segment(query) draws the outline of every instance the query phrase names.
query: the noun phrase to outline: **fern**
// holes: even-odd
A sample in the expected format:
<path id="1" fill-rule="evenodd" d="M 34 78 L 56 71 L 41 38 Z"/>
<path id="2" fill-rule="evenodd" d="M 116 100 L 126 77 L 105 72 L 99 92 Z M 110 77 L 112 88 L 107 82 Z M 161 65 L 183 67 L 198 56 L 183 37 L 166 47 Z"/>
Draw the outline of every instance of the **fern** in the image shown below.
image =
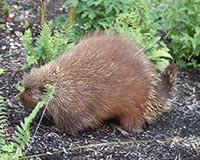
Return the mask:
<path id="1" fill-rule="evenodd" d="M 42 27 L 42 29 L 39 36 L 36 41 L 36 48 L 35 46 L 36 57 L 38 57 L 39 63 L 40 64 L 46 63 L 47 62 L 54 58 L 54 51 L 53 49 L 54 45 L 52 44 L 51 27 L 51 23 L 47 24 L 45 23 Z"/>
<path id="2" fill-rule="evenodd" d="M 18 160 L 18 159 L 20 155 L 20 149 L 15 150 L 14 147 L 14 146 L 12 142 L 11 143 L 7 143 L 5 139 L 6 139 L 7 133 L 6 135 L 7 128 L 6 130 L 7 126 L 7 122 L 6 109 L 4 103 L 3 98 L 4 97 L 0 96 L 0 159 L 3 160 Z"/>
<path id="3" fill-rule="evenodd" d="M 48 103 L 52 96 L 54 92 L 54 87 L 50 85 L 48 85 L 47 88 L 47 93 L 42 97 L 42 101 L 41 101 L 37 104 L 35 108 L 29 116 L 24 119 L 24 122 L 21 122 L 19 126 L 15 127 L 18 129 L 15 131 L 15 135 L 13 138 L 14 141 L 9 143 L 7 143 L 5 139 L 6 137 L 6 120 L 7 122 L 5 108 L 3 102 L 2 97 L 0 97 L 0 140 L 0 159 L 3 160 L 17 160 L 21 157 L 23 156 L 22 150 L 24 150 L 26 146 L 29 146 L 30 144 L 30 133 L 29 128 L 30 130 L 30 125 L 40 109 L 45 105 L 48 105 Z"/>
<path id="4" fill-rule="evenodd" d="M 6 133 L 5 135 L 6 131 L 6 123 L 7 119 L 6 116 L 6 112 L 4 104 L 3 98 L 4 97 L 0 96 L 0 153 L 5 149 L 2 147 L 6 145 L 6 140 L 5 142 Z"/>
<path id="5" fill-rule="evenodd" d="M 42 65 L 52 60 L 57 56 L 70 49 L 73 44 L 74 40 L 75 39 L 70 37 L 74 37 L 74 33 L 72 28 L 74 21 L 74 15 L 76 10 L 76 6 L 74 6 L 70 9 L 69 14 L 69 19 L 60 31 L 55 30 L 53 34 L 52 31 L 52 22 L 47 23 L 46 20 L 46 12 L 43 0 L 40 0 L 41 16 L 41 23 L 42 25 L 40 33 L 35 42 L 36 43 L 33 43 L 31 30 L 30 29 L 26 30 L 24 34 L 21 34 L 22 40 L 22 44 L 24 48 L 24 50 L 27 56 L 27 64 L 22 68 L 30 68 L 35 65 Z"/>
<path id="6" fill-rule="evenodd" d="M 25 51 L 27 55 L 33 55 L 34 53 L 34 49 L 32 45 L 33 42 L 31 30 L 29 29 L 26 30 L 24 35 L 21 34 L 22 42 L 24 48 L 24 52 Z"/>
<path id="7" fill-rule="evenodd" d="M 16 141 L 15 146 L 15 147 L 19 147 L 23 149 L 24 149 L 26 145 L 27 146 L 29 145 L 30 135 L 30 130 L 29 132 L 30 125 L 33 120 L 36 116 L 38 112 L 44 105 L 48 104 L 48 103 L 52 96 L 54 92 L 54 87 L 49 85 L 48 87 L 47 85 L 47 93 L 43 96 L 42 101 L 39 102 L 34 109 L 30 115 L 24 119 L 24 122 L 21 122 L 19 127 L 18 125 L 17 127 L 17 131 L 15 133 L 16 135 L 12 138 Z"/>
<path id="8" fill-rule="evenodd" d="M 71 29 L 72 28 L 63 28 L 62 32 L 61 30 L 60 32 L 55 30 L 54 34 L 52 35 L 51 31 L 52 29 L 52 22 L 50 22 L 47 24 L 45 23 L 42 27 L 40 34 L 37 38 L 35 44 L 34 48 L 32 43 L 32 45 L 30 45 L 32 42 L 30 37 L 31 35 L 30 30 L 27 30 L 22 37 L 22 43 L 24 47 L 24 50 L 27 55 L 27 60 L 28 66 L 29 68 L 33 66 L 38 64 L 41 65 L 46 63 L 52 60 L 60 54 L 68 50 L 73 46 L 73 41 L 75 41 L 69 37 L 73 37 L 73 33 Z"/>
<path id="9" fill-rule="evenodd" d="M 35 56 L 35 53 L 33 45 L 32 33 L 30 29 L 27 29 L 24 34 L 21 34 L 23 48 L 25 53 L 27 54 L 27 60 L 28 66 L 24 66 L 24 68 L 28 68 L 27 67 L 32 65 L 36 63 L 38 58 L 39 57 Z"/>
<path id="10" fill-rule="evenodd" d="M 23 67 L 25 68 L 29 68 L 33 66 L 38 64 L 41 65 L 46 63 L 52 60 L 57 56 L 68 50 L 73 46 L 73 40 L 69 38 L 72 37 L 73 31 L 72 33 L 71 29 L 66 28 L 59 32 L 60 31 L 55 31 L 53 36 L 52 34 L 51 31 L 52 30 L 51 25 L 52 27 L 52 22 L 50 22 L 47 24 L 45 23 L 42 27 L 40 34 L 37 38 L 35 44 L 35 46 L 33 46 L 33 40 L 32 42 L 31 32 L 29 28 L 22 36 L 21 34 L 22 39 L 22 43 L 24 48 L 24 50 L 27 55 L 27 64 L 28 66 Z"/>

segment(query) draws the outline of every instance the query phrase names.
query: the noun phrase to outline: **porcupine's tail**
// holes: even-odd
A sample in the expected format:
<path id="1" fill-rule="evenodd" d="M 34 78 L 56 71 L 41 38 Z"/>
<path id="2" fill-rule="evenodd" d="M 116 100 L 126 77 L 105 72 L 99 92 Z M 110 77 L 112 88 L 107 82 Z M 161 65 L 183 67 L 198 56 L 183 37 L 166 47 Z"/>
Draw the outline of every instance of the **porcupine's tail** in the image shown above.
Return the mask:
<path id="1" fill-rule="evenodd" d="M 158 83 L 157 87 L 158 99 L 160 103 L 164 105 L 168 103 L 170 98 L 171 98 L 172 94 L 173 86 L 174 88 L 174 83 L 176 75 L 176 64 L 173 63 L 168 66 L 167 67 L 161 74 L 160 79 L 161 79 Z"/>

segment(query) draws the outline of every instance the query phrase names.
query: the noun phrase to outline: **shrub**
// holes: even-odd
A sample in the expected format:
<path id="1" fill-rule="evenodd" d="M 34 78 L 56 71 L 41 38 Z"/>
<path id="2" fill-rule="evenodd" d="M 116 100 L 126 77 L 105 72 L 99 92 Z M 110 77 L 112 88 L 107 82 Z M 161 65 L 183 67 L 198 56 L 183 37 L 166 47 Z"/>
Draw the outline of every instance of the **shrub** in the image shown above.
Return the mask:
<path id="1" fill-rule="evenodd" d="M 93 31 L 97 29 L 104 29 L 108 27 L 115 19 L 117 14 L 119 14 L 125 12 L 129 12 L 131 8 L 132 5 L 133 7 L 133 0 L 114 0 L 116 1 L 110 0 L 82 0 L 80 1 L 76 1 L 75 6 L 76 4 L 77 8 L 75 15 L 75 19 L 74 30 L 77 36 L 76 39 L 80 39 L 80 37 L 84 35 L 85 32 L 89 31 Z M 72 0 L 66 0 L 65 5 L 68 6 L 71 1 Z"/>
<path id="2" fill-rule="evenodd" d="M 158 68 L 164 68 L 170 62 L 167 60 L 172 58 L 166 45 L 160 41 L 161 37 L 157 31 L 159 25 L 158 18 L 159 18 L 156 14 L 154 10 L 155 9 L 154 5 L 158 4 L 158 1 L 149 0 L 145 1 L 131 0 L 123 1 L 125 0 L 118 0 L 114 1 L 110 0 L 104 1 L 106 0 L 83 0 L 75 3 L 77 8 L 75 15 L 74 31 L 78 40 L 82 36 L 83 36 L 85 32 L 90 32 L 97 29 L 104 30 L 104 29 L 109 30 L 116 30 L 125 34 L 136 41 L 144 50 L 149 58 L 155 63 Z M 69 5 L 69 0 L 66 0 L 66 5 Z"/>
<path id="3" fill-rule="evenodd" d="M 11 7 L 7 1 L 8 0 L 0 0 L 0 11 L 1 9 L 0 15 L 3 16 L 7 14 L 8 14 L 11 9 Z"/>
<path id="4" fill-rule="evenodd" d="M 114 22 L 109 28 L 111 28 L 111 31 L 116 31 L 125 35 L 130 38 L 138 44 L 143 50 L 146 54 L 149 59 L 155 64 L 158 69 L 164 69 L 169 63 L 169 59 L 172 59 L 171 55 L 169 54 L 169 50 L 165 44 L 161 41 L 160 42 L 161 37 L 157 35 L 157 31 L 153 29 L 147 29 L 146 27 L 146 32 L 143 28 L 142 30 L 140 23 L 142 23 L 143 22 L 138 23 L 139 21 L 136 15 L 138 15 L 133 11 L 130 13 L 119 14 Z"/>
<path id="5" fill-rule="evenodd" d="M 177 63 L 178 64 L 182 67 L 189 67 L 200 68 L 200 13 L 200 1 L 198 0 L 191 1 L 185 0 L 179 1 L 181 0 L 173 0 L 175 1 L 170 1 L 167 3 L 162 2 L 159 7 L 158 12 L 158 13 L 161 17 L 161 22 L 163 27 L 162 29 L 166 34 L 165 39 L 166 39 L 170 42 L 168 45 L 171 51 L 171 53 L 175 59 Z"/>

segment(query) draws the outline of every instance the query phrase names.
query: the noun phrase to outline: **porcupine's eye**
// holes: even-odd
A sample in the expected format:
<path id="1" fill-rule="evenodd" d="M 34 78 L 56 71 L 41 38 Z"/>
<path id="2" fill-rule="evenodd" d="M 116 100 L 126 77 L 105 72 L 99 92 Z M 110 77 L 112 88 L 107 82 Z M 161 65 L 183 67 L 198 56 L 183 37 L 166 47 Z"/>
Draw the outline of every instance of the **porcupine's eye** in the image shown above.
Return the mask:
<path id="1" fill-rule="evenodd" d="M 32 92 L 29 90 L 28 90 L 27 94 L 30 98 L 32 96 Z"/>

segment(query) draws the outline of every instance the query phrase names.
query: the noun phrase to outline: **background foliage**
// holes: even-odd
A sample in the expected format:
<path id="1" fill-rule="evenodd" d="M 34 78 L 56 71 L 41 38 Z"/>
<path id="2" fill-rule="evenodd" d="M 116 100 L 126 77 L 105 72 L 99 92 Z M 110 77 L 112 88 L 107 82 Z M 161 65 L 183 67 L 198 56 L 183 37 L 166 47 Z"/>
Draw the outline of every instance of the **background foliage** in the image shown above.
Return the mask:
<path id="1" fill-rule="evenodd" d="M 63 32 L 66 28 L 66 22 L 70 19 L 69 12 L 64 16 L 57 16 L 50 26 L 47 22 L 48 27 L 41 31 L 40 37 L 38 37 L 37 43 L 30 42 L 32 47 L 33 52 L 30 52 L 31 48 L 28 48 L 29 50 L 27 54 L 27 61 L 30 67 L 36 63 L 43 64 L 55 58 L 59 54 L 63 53 L 68 48 L 68 44 L 72 42 L 76 42 L 87 32 L 91 32 L 97 29 L 106 30 L 114 29 L 113 28 L 120 16 L 129 15 L 124 20 L 120 22 L 124 25 L 120 30 L 127 30 L 127 33 L 131 32 L 135 39 L 140 39 L 139 44 L 144 48 L 149 48 L 148 45 L 154 44 L 150 54 L 149 51 L 144 49 L 148 56 L 158 67 L 165 66 L 170 58 L 169 54 L 171 54 L 177 64 L 182 67 L 195 68 L 200 68 L 200 19 L 198 15 L 200 14 L 200 1 L 198 0 L 191 1 L 187 0 L 148 0 L 144 1 L 140 0 L 94 0 L 65 0 L 64 5 L 70 10 L 71 6 L 75 7 L 73 18 L 73 24 L 70 30 L 72 34 L 64 36 Z M 0 0 L 1 17 L 10 13 L 11 8 L 6 0 Z M 44 34 L 51 39 L 48 41 L 41 41 Z M 162 57 L 160 51 L 158 57 L 155 51 L 161 49 L 164 56 Z M 55 29 L 62 34 L 53 33 L 51 29 Z M 133 26 L 129 25 L 131 21 L 134 21 Z M 26 37 L 31 40 L 32 35 Z M 48 44 L 41 46 L 41 43 Z M 115 29 L 119 31 L 118 27 Z M 27 48 L 24 46 L 26 52 Z M 128 27 L 123 27 L 128 25 Z M 34 52 L 34 54 L 29 54 Z"/>
<path id="2" fill-rule="evenodd" d="M 174 1 L 169 1 L 161 3 L 158 8 L 157 13 L 161 18 L 161 28 L 165 34 L 165 39 L 169 41 L 168 47 L 170 48 L 171 52 L 177 63 L 178 64 L 182 67 L 189 67 L 200 68 L 200 13 L 200 1 L 198 0 L 193 0 L 192 2 L 188 0 L 172 0 Z"/>
<path id="3" fill-rule="evenodd" d="M 151 54 L 149 50 L 145 50 L 149 58 L 160 67 L 166 66 L 167 62 L 170 58 L 169 53 L 173 56 L 175 62 L 182 67 L 187 67 L 200 68 L 200 19 L 198 15 L 200 14 L 200 0 L 194 0 L 193 2 L 186 0 L 181 1 L 177 0 L 148 0 L 144 1 L 138 0 L 126 0 L 128 1 L 118 0 L 113 1 L 111 0 L 83 0 L 79 2 L 76 2 L 77 6 L 77 10 L 75 16 L 74 30 L 77 40 L 86 32 L 98 29 L 106 29 L 115 27 L 116 19 L 123 15 L 130 15 L 120 22 L 122 27 L 120 30 L 124 30 L 128 33 L 131 32 L 135 39 L 140 39 L 139 44 L 143 46 L 143 48 L 147 48 L 152 45 Z M 66 0 L 66 5 L 69 5 L 70 0 Z M 130 27 L 130 21 L 134 25 Z M 156 43 L 153 42 L 157 39 Z M 162 53 L 158 50 L 161 49 Z M 124 27 L 128 25 L 129 27 Z M 164 58 L 169 57 L 164 60 Z"/>

